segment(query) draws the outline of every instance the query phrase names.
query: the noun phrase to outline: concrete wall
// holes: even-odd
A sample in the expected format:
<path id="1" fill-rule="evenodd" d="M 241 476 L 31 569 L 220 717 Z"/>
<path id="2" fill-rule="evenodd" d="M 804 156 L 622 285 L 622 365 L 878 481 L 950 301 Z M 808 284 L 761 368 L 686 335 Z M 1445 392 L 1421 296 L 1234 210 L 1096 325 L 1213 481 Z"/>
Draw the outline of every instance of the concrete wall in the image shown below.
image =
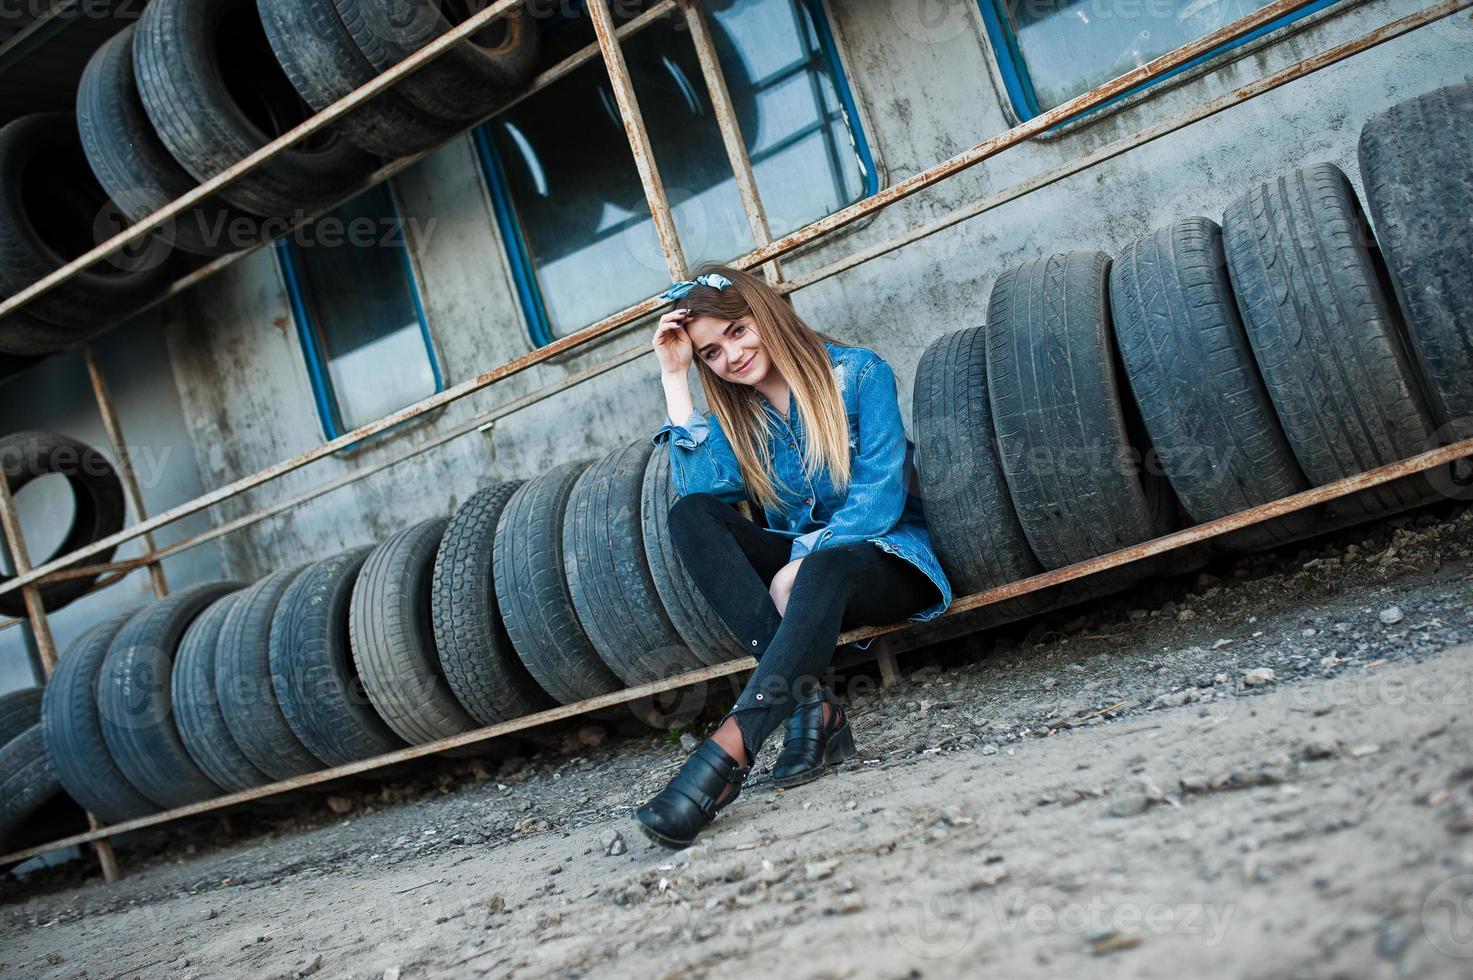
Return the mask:
<path id="1" fill-rule="evenodd" d="M 913 245 L 794 294 L 796 309 L 816 327 L 849 342 L 872 347 L 895 363 L 908 403 L 910 378 L 924 346 L 944 332 L 981 323 L 991 283 L 1001 270 L 1042 254 L 1078 248 L 1112 250 L 1163 223 L 1192 214 L 1219 216 L 1228 201 L 1258 182 L 1305 163 L 1332 160 L 1356 177 L 1355 144 L 1366 117 L 1401 99 L 1468 77 L 1473 61 L 1473 27 L 1462 13 L 1251 101 Z M 596 455 L 650 434 L 664 417 L 653 362 L 645 358 L 387 471 L 228 538 L 223 547 L 225 569 L 244 579 L 383 537 L 417 520 L 448 514 L 473 491 L 494 480 L 528 478 L 563 460 Z M 216 486 L 321 443 L 321 428 L 274 256 L 258 253 L 194 290 L 170 308 L 165 325 L 174 376 L 204 485 Z M 889 183 L 1010 127 L 988 44 L 971 0 L 830 0 L 832 21 L 871 142 Z M 414 250 L 429 324 L 449 385 L 531 350 L 473 148 L 464 137 L 396 179 L 402 212 L 435 228 Z M 797 275 L 985 194 L 998 191 L 1419 7 L 1408 0 L 1346 1 L 1286 37 L 1245 51 L 1056 136 L 1029 142 L 793 257 L 788 266 Z M 348 456 L 325 460 L 218 508 L 219 520 L 381 460 L 451 426 L 620 350 L 647 343 L 648 324 L 638 324 L 598 348 L 542 366 L 450 406 L 430 422 L 386 437 Z"/>
<path id="2" fill-rule="evenodd" d="M 148 313 L 98 339 L 94 347 L 110 390 L 146 510 L 154 515 L 204 492 L 192 442 L 170 371 L 159 313 Z M 62 433 L 99 449 L 117 466 L 95 405 L 82 354 L 74 351 L 45 361 L 0 386 L 0 414 L 7 432 L 39 429 Z M 93 623 L 125 610 L 139 607 L 154 598 L 148 574 L 136 573 L 111 587 L 90 593 L 49 617 L 54 639 L 61 650 Z M 59 477 L 47 477 L 23 489 L 16 499 L 33 563 L 50 558 L 49 546 L 59 541 L 71 519 L 71 499 Z M 40 683 L 39 667 L 28 624 L 0 631 L 0 693 Z M 223 577 L 219 542 L 211 542 L 164 560 L 163 567 L 171 588 Z M 209 515 L 198 514 L 163 529 L 154 538 L 164 546 L 210 527 Z M 134 557 L 144 552 L 141 542 L 134 540 L 117 549 L 116 558 Z M 130 524 L 138 517 L 129 509 L 127 519 Z"/>

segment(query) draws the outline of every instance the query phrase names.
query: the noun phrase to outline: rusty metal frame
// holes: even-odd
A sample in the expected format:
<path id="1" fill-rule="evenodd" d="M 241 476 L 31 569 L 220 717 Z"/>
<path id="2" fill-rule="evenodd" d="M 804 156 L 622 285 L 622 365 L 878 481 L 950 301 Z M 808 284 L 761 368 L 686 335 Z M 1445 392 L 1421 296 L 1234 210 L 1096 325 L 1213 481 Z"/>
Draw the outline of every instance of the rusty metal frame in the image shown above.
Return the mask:
<path id="1" fill-rule="evenodd" d="M 771 243 L 771 233 L 765 210 L 760 197 L 749 157 L 703 7 L 697 0 L 678 0 L 694 46 L 735 181 L 738 193 L 754 244 L 759 248 Z M 775 258 L 761 267 L 770 286 L 781 282 L 783 272 Z"/>
<path id="2" fill-rule="evenodd" d="M 917 193 L 936 182 L 975 165 L 1058 124 L 1083 115 L 1143 81 L 1173 69 L 1225 43 L 1256 29 L 1314 0 L 1276 0 L 1250 14 L 949 159 L 734 260 L 732 264 L 749 270 Z M 345 447 L 452 402 L 604 336 L 659 309 L 664 303 L 654 296 L 515 359 L 286 460 L 277 463 L 47 563 L 0 586 L 1 595 L 67 565 L 182 518 L 332 454 Z M 444 50 L 443 42 L 466 35 L 518 0 L 499 0 L 400 64 L 188 194 L 0 304 L 0 316 L 43 292 L 98 258 L 142 236 L 139 229 L 153 227 L 179 213 L 181 202 L 196 203 L 203 188 L 212 190 L 260 165 L 267 156 L 319 129 L 362 100 L 363 93 L 383 89 L 385 79 Z"/>
<path id="3" fill-rule="evenodd" d="M 1323 68 L 1473 5 L 1473 0 L 1447 0 L 1389 23 L 1369 33 L 1291 65 L 1212 100 L 1085 154 L 1076 160 L 957 209 L 915 229 L 853 253 L 813 271 L 776 285 L 779 291 L 791 293 L 934 234 L 1080 172 L 1109 159 Z M 403 454 L 332 480 L 290 498 L 278 501 L 158 550 L 133 559 L 66 568 L 47 574 L 39 581 L 47 583 L 102 573 L 124 573 L 173 555 L 271 517 L 418 456 L 453 439 L 487 427 L 502 418 L 650 353 L 644 346 L 630 349 L 497 407 L 409 449 Z M 25 620 L 0 621 L 1 630 Z"/>
<path id="4" fill-rule="evenodd" d="M 486 741 L 603 708 L 609 708 L 750 670 L 756 666 L 756 659 L 746 655 L 724 663 L 564 705 L 439 740 L 131 820 L 0 856 L 0 864 L 27 859 L 59 848 L 101 841 L 110 837 L 249 802 Z M 1049 588 L 1176 550 L 1400 479 L 1448 465 L 1473 453 L 1473 437 L 1384 466 L 1101 556 L 977 593 L 953 602 L 944 615 L 951 616 Z M 840 644 L 853 643 L 906 628 L 906 622 L 880 627 L 867 627 L 846 631 L 837 639 Z"/>
<path id="5" fill-rule="evenodd" d="M 605 0 L 589 0 L 597 41 L 536 78 L 534 88 L 549 83 L 598 54 L 604 58 L 672 278 L 684 278 L 685 262 L 619 44 L 620 38 L 679 8 L 689 25 L 756 248 L 732 263 L 746 269 L 762 268 L 776 288 L 787 294 L 947 228 L 1178 129 L 1473 4 L 1473 0 L 1444 0 L 1087 154 L 1072 162 L 793 280 L 782 282 L 777 259 L 1047 130 L 1091 111 L 1128 89 L 1313 1 L 1279 0 L 1008 131 L 773 242 L 708 30 L 696 0 L 665 0 L 616 30 Z M 240 528 L 364 478 L 643 355 L 647 349 L 632 349 L 484 414 L 399 457 L 347 475 L 163 549 L 154 546 L 152 531 L 326 456 L 348 444 L 435 409 L 635 322 L 663 305 L 653 297 L 380 420 L 148 519 L 145 514 L 110 397 L 90 347 L 85 356 L 103 422 L 125 477 L 125 490 L 139 518 L 133 527 L 35 567 L 31 565 L 9 490 L 0 479 L 0 521 L 18 573 L 0 593 L 21 589 L 48 674 L 56 659 L 47 616 L 39 597 L 39 584 L 101 572 L 116 573 L 98 589 L 139 567 L 149 567 L 157 595 L 168 591 L 158 563 L 166 556 Z M 91 831 L 2 857 L 0 862 L 22 859 L 72 844 L 94 843 L 109 881 L 118 873 L 107 840 L 115 835 L 484 740 L 586 712 L 752 669 L 752 658 L 743 659 L 550 710 L 436 742 L 109 827 L 93 824 Z M 1074 565 L 956 600 L 946 614 L 954 615 L 1181 548 L 1473 454 L 1473 438 L 1266 505 Z M 0 316 L 18 308 L 104 256 L 140 238 L 297 141 L 322 128 L 522 1 L 498 0 L 412 56 L 205 183 L 0 304 Z M 138 536 L 144 538 L 144 556 L 68 570 L 65 566 Z M 210 264 L 174 284 L 167 295 L 175 295 L 237 258 L 240 253 Z M 878 636 L 906 625 L 854 630 L 840 637 L 841 644 Z M 381 168 L 364 186 L 380 181 L 432 151 Z"/>
<path id="6" fill-rule="evenodd" d="M 668 275 L 673 282 L 686 278 L 687 266 L 662 179 L 622 50 L 606 0 L 586 0 L 586 8 L 590 13 L 611 85 L 665 261 Z"/>

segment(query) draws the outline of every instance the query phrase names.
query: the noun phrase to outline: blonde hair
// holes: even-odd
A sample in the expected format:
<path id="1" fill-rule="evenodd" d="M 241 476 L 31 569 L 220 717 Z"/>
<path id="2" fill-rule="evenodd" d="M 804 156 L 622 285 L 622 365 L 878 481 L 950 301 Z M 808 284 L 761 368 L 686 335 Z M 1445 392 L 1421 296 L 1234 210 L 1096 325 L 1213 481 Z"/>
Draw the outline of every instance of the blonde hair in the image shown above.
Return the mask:
<path id="1" fill-rule="evenodd" d="M 751 316 L 772 366 L 787 381 L 807 436 L 803 459 L 805 474 L 810 480 L 826 469 L 836 490 L 846 490 L 851 476 L 847 417 L 838 384 L 821 335 L 806 324 L 785 300 L 760 279 L 744 271 L 719 265 L 705 265 L 698 273 L 718 273 L 732 282 L 723 289 L 698 284 L 675 305 L 690 310 L 691 317 L 710 316 L 726 322 Z M 698 374 L 708 402 L 732 445 L 747 490 L 762 506 L 776 508 L 779 504 L 766 437 L 767 421 L 756 388 L 722 379 L 697 356 Z"/>

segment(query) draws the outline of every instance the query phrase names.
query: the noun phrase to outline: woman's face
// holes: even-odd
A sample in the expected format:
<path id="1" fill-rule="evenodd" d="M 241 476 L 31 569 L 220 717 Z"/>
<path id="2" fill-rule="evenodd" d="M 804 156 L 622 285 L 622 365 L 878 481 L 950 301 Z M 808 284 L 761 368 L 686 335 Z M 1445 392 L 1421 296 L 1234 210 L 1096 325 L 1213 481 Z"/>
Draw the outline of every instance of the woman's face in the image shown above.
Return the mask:
<path id="1" fill-rule="evenodd" d="M 737 384 L 756 385 L 766 378 L 771 368 L 771 362 L 758 334 L 753 317 L 749 314 L 735 320 L 727 320 L 705 315 L 691 317 L 686 324 L 687 334 L 692 342 L 695 357 L 701 360 L 721 379 Z"/>

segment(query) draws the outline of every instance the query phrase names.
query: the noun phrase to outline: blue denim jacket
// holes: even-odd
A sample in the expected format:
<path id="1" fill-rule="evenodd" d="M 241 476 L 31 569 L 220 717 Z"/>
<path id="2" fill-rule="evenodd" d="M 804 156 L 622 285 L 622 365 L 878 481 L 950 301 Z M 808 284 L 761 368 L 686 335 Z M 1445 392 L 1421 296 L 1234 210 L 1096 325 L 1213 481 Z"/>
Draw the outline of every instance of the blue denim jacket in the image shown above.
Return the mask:
<path id="1" fill-rule="evenodd" d="M 916 566 L 937 586 L 942 600 L 910 617 L 919 622 L 940 616 L 951 602 L 952 592 L 933 549 L 919 498 L 907 491 L 913 480 L 912 446 L 906 438 L 898 404 L 895 375 L 889 364 L 869 349 L 825 344 L 839 384 L 848 419 L 852 477 L 846 493 L 836 491 L 825 470 L 811 481 L 803 474 L 803 423 L 790 398 L 786 420 L 761 398 L 767 420 L 768 448 L 773 463 L 781 506 L 764 508 L 769 531 L 791 539 L 791 560 L 823 548 L 868 541 Z M 653 437 L 654 444 L 668 443 L 674 487 L 679 494 L 708 493 L 733 504 L 747 498 L 736 457 L 715 415 L 694 411 L 682 426 L 669 420 Z"/>

